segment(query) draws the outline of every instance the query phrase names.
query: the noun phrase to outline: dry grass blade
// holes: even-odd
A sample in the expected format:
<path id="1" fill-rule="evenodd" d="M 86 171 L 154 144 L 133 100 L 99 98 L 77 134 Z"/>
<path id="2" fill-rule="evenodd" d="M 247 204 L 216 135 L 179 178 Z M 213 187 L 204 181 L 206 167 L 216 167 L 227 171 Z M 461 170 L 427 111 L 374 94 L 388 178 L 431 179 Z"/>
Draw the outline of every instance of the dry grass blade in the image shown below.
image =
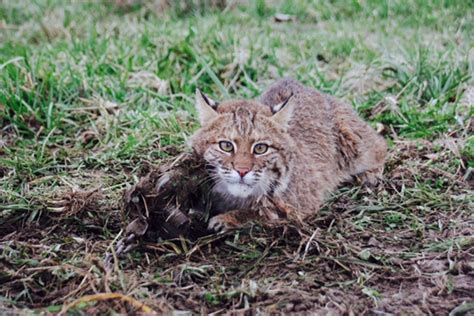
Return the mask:
<path id="1" fill-rule="evenodd" d="M 153 309 L 146 305 L 138 301 L 131 297 L 118 293 L 98 293 L 100 294 L 88 295 L 84 296 L 64 306 L 59 315 L 66 315 L 68 311 L 72 309 L 78 305 L 82 303 L 87 303 L 118 299 L 119 300 L 126 302 L 132 305 L 136 310 L 136 311 L 140 311 L 146 314 L 156 315 L 157 314 Z"/>

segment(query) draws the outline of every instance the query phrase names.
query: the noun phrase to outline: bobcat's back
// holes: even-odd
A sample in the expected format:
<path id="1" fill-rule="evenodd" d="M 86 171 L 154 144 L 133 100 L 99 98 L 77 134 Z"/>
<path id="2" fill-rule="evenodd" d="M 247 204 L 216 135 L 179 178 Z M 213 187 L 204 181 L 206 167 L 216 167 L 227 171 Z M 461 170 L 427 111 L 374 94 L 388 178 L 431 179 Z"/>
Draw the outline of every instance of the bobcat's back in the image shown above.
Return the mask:
<path id="1" fill-rule="evenodd" d="M 292 176 L 287 190 L 284 194 L 285 198 L 298 207 L 302 212 L 311 213 L 319 209 L 327 193 L 335 189 L 341 182 L 349 180 L 353 177 L 369 172 L 367 182 L 375 182 L 381 175 L 386 153 L 386 144 L 382 137 L 375 132 L 367 123 L 363 121 L 351 107 L 333 97 L 304 86 L 292 78 L 285 78 L 270 86 L 260 98 L 260 102 L 268 106 L 280 103 L 291 95 L 291 102 L 294 102 L 294 110 L 288 131 L 296 143 L 296 152 Z"/>

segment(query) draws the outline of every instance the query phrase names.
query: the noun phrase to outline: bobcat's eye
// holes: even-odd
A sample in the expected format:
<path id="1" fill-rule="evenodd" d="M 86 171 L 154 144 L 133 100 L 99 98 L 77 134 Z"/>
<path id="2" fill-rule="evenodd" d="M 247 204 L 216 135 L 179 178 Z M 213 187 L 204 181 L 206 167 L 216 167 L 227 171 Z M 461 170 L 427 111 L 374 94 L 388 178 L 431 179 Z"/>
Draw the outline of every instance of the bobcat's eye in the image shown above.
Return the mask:
<path id="1" fill-rule="evenodd" d="M 220 141 L 219 144 L 220 149 L 224 151 L 225 152 L 232 152 L 234 149 L 234 147 L 232 143 L 228 141 Z"/>
<path id="2" fill-rule="evenodd" d="M 254 145 L 253 153 L 259 155 L 263 154 L 267 152 L 269 146 L 265 144 L 261 143 Z"/>

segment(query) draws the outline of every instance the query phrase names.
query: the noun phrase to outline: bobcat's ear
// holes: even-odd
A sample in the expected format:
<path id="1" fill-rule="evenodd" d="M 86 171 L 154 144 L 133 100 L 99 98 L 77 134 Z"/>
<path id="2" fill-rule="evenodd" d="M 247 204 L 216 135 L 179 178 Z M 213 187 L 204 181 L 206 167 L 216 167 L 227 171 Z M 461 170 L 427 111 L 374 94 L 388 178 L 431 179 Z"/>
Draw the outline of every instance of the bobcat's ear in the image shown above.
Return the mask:
<path id="1" fill-rule="evenodd" d="M 287 99 L 280 103 L 271 107 L 272 112 L 273 114 L 272 119 L 279 124 L 287 128 L 288 125 L 292 117 L 294 108 L 294 104 L 291 102 L 289 102 L 293 95 L 293 92 Z"/>
<path id="2" fill-rule="evenodd" d="M 216 111 L 218 104 L 217 102 L 213 100 L 208 97 L 198 89 L 196 89 L 196 95 L 195 106 L 198 113 L 201 125 L 202 126 L 203 126 L 218 115 Z"/>

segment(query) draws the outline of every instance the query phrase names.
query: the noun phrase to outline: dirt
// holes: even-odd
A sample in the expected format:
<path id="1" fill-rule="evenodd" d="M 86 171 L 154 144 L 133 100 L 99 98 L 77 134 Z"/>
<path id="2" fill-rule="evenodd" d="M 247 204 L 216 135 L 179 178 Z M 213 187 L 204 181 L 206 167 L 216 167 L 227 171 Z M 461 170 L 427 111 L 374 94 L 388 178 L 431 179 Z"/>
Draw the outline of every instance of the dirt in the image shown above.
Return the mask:
<path id="1" fill-rule="evenodd" d="M 290 222 L 272 228 L 259 222 L 240 231 L 215 235 L 203 233 L 204 221 L 192 219 L 185 211 L 185 221 L 164 222 L 171 204 L 183 211 L 201 205 L 203 192 L 183 187 L 184 196 L 195 196 L 191 199 L 181 197 L 156 201 L 156 183 L 165 171 L 152 172 L 134 187 L 125 191 L 124 206 L 118 213 L 104 202 L 109 197 L 100 191 L 66 192 L 56 205 L 62 211 L 44 213 L 31 223 L 18 214 L 3 218 L 0 227 L 0 306 L 10 309 L 48 309 L 52 312 L 80 310 L 88 315 L 113 310 L 123 313 L 143 312 L 147 307 L 158 313 L 174 310 L 183 310 L 199 313 L 232 311 L 237 314 L 251 314 L 257 312 L 304 312 L 341 315 L 370 314 L 422 314 L 445 315 L 463 305 L 474 301 L 474 219 L 472 215 L 472 193 L 464 177 L 464 169 L 452 170 L 435 164 L 436 158 L 453 159 L 454 153 L 448 149 L 436 149 L 433 143 L 398 142 L 391 152 L 383 184 L 373 190 L 355 186 L 343 188 L 331 198 L 321 212 L 302 224 Z M 145 202 L 154 215 L 147 217 L 147 232 L 138 247 L 119 258 L 113 257 L 111 267 L 107 268 L 104 262 L 105 252 L 111 251 L 119 233 L 137 215 L 143 214 Z M 121 293 L 137 301 L 104 297 L 68 308 L 66 304 L 95 293 Z M 438 193 L 442 200 L 430 196 L 430 189 L 420 193 L 423 181 L 440 179 Z M 200 170 L 197 163 L 187 174 L 177 173 L 176 178 L 187 178 Z M 193 166 L 187 159 L 177 165 Z M 198 177 L 195 188 L 203 184 L 203 178 Z M 178 230 L 184 231 L 187 238 L 179 237 Z M 198 222 L 198 228 L 189 224 Z M 201 216 L 205 210 L 196 212 Z"/>

